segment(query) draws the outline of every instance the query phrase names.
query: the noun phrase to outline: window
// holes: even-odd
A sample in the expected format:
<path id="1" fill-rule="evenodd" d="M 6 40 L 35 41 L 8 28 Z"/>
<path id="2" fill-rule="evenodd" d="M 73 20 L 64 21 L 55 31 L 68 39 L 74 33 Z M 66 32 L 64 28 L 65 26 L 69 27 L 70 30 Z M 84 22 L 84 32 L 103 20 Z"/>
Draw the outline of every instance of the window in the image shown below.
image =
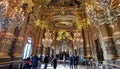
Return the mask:
<path id="1" fill-rule="evenodd" d="M 32 38 L 28 37 L 28 40 L 26 44 L 25 45 L 23 56 L 23 59 L 27 59 L 29 56 L 30 58 L 30 56 L 32 53 Z"/>

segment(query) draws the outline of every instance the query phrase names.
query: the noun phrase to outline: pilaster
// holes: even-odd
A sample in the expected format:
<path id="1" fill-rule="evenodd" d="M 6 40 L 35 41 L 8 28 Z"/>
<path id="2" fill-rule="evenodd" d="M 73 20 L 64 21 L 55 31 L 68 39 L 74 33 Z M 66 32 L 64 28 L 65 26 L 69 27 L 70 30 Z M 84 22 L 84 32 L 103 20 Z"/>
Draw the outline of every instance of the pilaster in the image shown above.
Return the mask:
<path id="1" fill-rule="evenodd" d="M 102 35 L 102 40 L 104 43 L 105 49 L 107 53 L 106 52 L 107 58 L 104 59 L 116 59 L 118 55 L 117 54 L 114 41 L 113 42 L 112 32 L 110 27 L 107 26 L 109 25 L 103 24 L 105 25 L 101 25 L 100 27 Z"/>

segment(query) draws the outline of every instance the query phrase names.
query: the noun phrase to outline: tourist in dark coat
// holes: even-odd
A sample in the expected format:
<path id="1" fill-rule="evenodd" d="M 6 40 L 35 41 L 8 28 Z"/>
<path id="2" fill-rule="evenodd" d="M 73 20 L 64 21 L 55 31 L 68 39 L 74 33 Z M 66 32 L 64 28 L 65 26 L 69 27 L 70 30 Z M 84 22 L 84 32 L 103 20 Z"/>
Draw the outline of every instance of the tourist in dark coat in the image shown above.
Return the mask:
<path id="1" fill-rule="evenodd" d="M 32 56 L 31 56 L 27 58 L 28 68 L 29 69 L 31 69 L 32 65 Z"/>
<path id="2" fill-rule="evenodd" d="M 77 64 L 78 66 L 78 57 L 75 55 L 73 59 L 74 67 L 74 69 L 78 69 Z"/>
<path id="3" fill-rule="evenodd" d="M 70 64 L 69 62 L 70 66 L 70 69 L 73 69 L 73 56 L 71 54 L 69 58 Z"/>
<path id="4" fill-rule="evenodd" d="M 57 65 L 57 59 L 55 54 L 54 57 L 52 61 L 53 65 L 53 68 L 56 69 Z"/>
<path id="5" fill-rule="evenodd" d="M 48 56 L 47 54 L 44 58 L 44 60 L 45 66 L 44 64 L 44 69 L 47 69 L 48 62 L 49 62 Z"/>
<path id="6" fill-rule="evenodd" d="M 38 56 L 36 55 L 32 57 L 32 69 L 37 69 L 38 61 Z"/>
<path id="7" fill-rule="evenodd" d="M 23 69 L 29 69 L 29 65 L 26 58 L 25 60 L 24 58 L 24 64 Z"/>

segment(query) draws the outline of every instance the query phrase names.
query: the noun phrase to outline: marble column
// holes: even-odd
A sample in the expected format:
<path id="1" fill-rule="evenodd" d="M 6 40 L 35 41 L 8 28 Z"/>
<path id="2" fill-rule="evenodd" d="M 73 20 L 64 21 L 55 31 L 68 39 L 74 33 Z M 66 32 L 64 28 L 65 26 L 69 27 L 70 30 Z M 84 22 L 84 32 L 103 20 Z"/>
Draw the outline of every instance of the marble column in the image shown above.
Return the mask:
<path id="1" fill-rule="evenodd" d="M 104 59 L 116 59 L 118 55 L 117 54 L 114 41 L 113 40 L 111 28 L 107 25 L 105 24 L 103 25 L 101 25 L 100 28 L 102 35 L 102 40 L 104 43 L 105 48 L 107 53 L 106 56 L 107 54 L 107 58 Z"/>
<path id="2" fill-rule="evenodd" d="M 40 34 L 39 38 L 40 48 L 41 48 L 38 52 L 42 55 L 44 50 L 42 49 L 44 48 L 42 43 L 42 39 L 44 34 L 44 29 L 42 27 L 40 30 Z"/>
<path id="3" fill-rule="evenodd" d="M 69 50 L 69 55 L 73 55 L 74 51 L 73 44 L 72 42 L 68 42 L 70 43 L 68 44 L 70 49 Z"/>
<path id="4" fill-rule="evenodd" d="M 60 47 L 58 42 L 56 40 L 56 54 L 60 54 Z"/>
<path id="5" fill-rule="evenodd" d="M 41 28 L 39 27 L 38 26 L 37 31 L 35 35 L 36 35 L 35 39 L 35 43 L 36 49 L 33 49 L 36 51 L 33 53 L 37 54 L 40 54 L 40 46 L 41 48 L 40 41 L 40 32 Z"/>
<path id="6" fill-rule="evenodd" d="M 118 22 L 114 24 L 113 32 L 113 36 L 115 44 L 115 45 L 117 52 L 118 56 L 120 56 L 120 26 L 119 28 L 120 24 L 120 20 L 118 20 Z M 119 59 L 120 59 L 120 58 L 119 57 Z"/>
<path id="7" fill-rule="evenodd" d="M 84 38 L 85 46 L 84 50 L 86 48 L 85 52 L 86 50 L 86 57 L 88 57 L 92 54 L 90 54 L 90 49 L 89 38 L 88 33 L 89 35 L 87 28 L 88 30 L 88 26 L 84 26 L 84 30 L 83 28 L 84 32 L 84 36 L 83 34 Z"/>
<path id="8" fill-rule="evenodd" d="M 85 37 L 84 33 L 85 35 L 84 31 L 84 27 L 82 27 L 82 33 L 83 43 L 83 47 L 84 51 L 82 52 L 84 52 L 84 56 L 86 56 L 87 55 L 86 50 L 85 41 Z"/>
<path id="9" fill-rule="evenodd" d="M 42 54 L 40 52 L 41 46 L 42 45 L 38 44 L 37 49 L 37 54 Z"/>
<path id="10" fill-rule="evenodd" d="M 52 54 L 54 54 L 52 55 L 56 54 L 56 40 L 54 38 L 52 44 L 53 52 Z"/>

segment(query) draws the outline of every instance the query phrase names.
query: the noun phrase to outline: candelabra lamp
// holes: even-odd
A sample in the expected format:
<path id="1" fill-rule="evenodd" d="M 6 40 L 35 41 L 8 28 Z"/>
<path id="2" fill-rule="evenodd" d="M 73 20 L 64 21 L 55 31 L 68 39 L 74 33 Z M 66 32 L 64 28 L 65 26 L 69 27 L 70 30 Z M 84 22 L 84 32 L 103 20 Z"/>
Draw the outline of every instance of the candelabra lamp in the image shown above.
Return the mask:
<path id="1" fill-rule="evenodd" d="M 51 34 L 49 30 L 47 30 L 45 34 L 45 38 L 42 39 L 42 43 L 44 47 L 43 48 L 43 54 L 46 55 L 44 54 L 49 54 L 51 56 L 53 54 L 50 53 L 52 49 L 52 41 L 53 43 L 51 36 Z M 45 51 L 46 51 L 46 52 L 45 53 Z"/>
<path id="2" fill-rule="evenodd" d="M 76 54 L 79 55 L 79 49 L 81 41 L 80 39 L 80 35 L 79 31 L 75 31 L 74 36 L 73 43 L 75 51 L 76 49 Z"/>

